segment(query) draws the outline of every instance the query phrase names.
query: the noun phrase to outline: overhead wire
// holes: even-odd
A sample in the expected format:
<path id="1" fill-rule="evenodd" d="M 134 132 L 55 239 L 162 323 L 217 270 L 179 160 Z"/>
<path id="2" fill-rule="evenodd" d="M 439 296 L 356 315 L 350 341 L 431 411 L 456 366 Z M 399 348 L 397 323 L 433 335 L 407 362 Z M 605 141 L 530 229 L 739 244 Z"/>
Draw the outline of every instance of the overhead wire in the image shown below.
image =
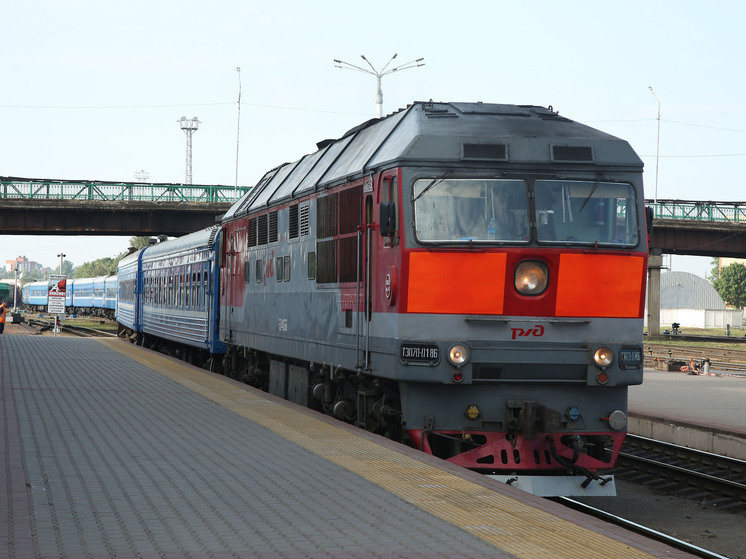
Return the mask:
<path id="1" fill-rule="evenodd" d="M 159 104 L 151 105 L 0 105 L 0 109 L 52 110 L 125 110 L 148 109 L 204 107 L 211 106 L 235 106 L 237 102 L 210 102 L 206 103 Z M 307 112 L 331 114 L 352 115 L 357 115 L 364 114 L 358 112 L 340 111 L 290 106 L 276 105 L 255 103 L 242 101 L 240 106 Z"/>

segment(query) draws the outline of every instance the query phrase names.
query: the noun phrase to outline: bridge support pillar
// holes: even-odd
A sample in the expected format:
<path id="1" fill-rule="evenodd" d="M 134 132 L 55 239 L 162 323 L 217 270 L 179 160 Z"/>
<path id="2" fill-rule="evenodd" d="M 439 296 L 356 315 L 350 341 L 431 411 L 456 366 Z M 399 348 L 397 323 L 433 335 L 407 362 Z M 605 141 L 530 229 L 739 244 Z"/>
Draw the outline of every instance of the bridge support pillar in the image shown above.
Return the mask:
<path id="1" fill-rule="evenodd" d="M 660 250 L 655 249 L 651 249 L 649 253 L 648 264 L 647 318 L 647 326 L 648 338 L 660 336 L 660 316 L 661 304 L 660 297 L 661 293 L 660 288 L 660 276 L 662 265 L 662 254 Z"/>

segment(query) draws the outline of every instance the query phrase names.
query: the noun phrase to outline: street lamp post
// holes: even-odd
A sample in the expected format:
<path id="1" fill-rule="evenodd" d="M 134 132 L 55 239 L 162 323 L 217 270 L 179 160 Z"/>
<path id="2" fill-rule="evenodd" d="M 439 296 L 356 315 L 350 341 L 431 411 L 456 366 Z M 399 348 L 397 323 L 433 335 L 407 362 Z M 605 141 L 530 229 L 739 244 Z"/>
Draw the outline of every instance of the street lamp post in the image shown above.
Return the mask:
<path id="1" fill-rule="evenodd" d="M 657 204 L 658 190 L 658 180 L 659 158 L 660 135 L 661 115 L 661 107 L 660 102 L 652 86 L 649 86 L 649 89 L 654 96 L 657 102 L 658 107 L 657 114 L 657 133 L 656 156 L 656 164 L 655 183 L 655 187 L 654 204 Z"/>
<path id="2" fill-rule="evenodd" d="M 17 298 L 18 284 L 17 286 L 18 278 L 18 272 L 17 267 L 18 265 L 17 260 L 13 267 L 14 271 L 14 305 L 13 310 L 16 311 L 17 309 Z"/>
<path id="3" fill-rule="evenodd" d="M 382 104 L 383 96 L 381 84 L 382 77 L 398 71 L 424 66 L 424 58 L 419 58 L 398 66 L 388 69 L 387 68 L 397 56 L 395 53 L 381 70 L 377 70 L 367 58 L 363 55 L 360 57 L 370 66 L 370 70 L 338 59 L 334 59 L 335 67 L 363 72 L 372 75 L 376 77 L 377 90 L 376 97 L 376 114 L 377 118 L 382 118 Z"/>

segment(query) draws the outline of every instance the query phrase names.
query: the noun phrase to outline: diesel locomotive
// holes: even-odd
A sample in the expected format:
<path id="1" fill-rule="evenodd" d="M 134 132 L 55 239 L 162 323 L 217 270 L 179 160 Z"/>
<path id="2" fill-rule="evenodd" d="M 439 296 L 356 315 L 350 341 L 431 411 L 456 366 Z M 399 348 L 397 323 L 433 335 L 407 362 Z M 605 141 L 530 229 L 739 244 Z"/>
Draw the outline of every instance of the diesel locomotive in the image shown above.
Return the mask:
<path id="1" fill-rule="evenodd" d="M 647 261 L 647 235 L 642 182 L 642 162 L 627 142 L 559 115 L 550 107 L 473 103 L 438 103 L 417 102 L 384 118 L 368 121 L 336 139 L 319 142 L 315 152 L 271 170 L 223 216 L 215 249 L 219 276 L 218 336 L 224 347 L 223 371 L 280 396 L 406 443 L 458 465 L 490 474 L 577 474 L 588 481 L 614 465 L 626 432 L 628 387 L 643 382 L 642 332 Z"/>

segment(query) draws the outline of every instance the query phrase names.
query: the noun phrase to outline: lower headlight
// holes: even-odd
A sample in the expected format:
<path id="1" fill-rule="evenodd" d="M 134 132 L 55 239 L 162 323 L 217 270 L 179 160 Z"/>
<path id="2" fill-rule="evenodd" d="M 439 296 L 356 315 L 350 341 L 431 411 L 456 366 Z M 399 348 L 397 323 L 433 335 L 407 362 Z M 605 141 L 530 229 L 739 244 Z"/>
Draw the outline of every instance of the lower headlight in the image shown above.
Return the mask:
<path id="1" fill-rule="evenodd" d="M 455 366 L 459 366 L 463 364 L 467 361 L 469 356 L 467 347 L 463 345 L 458 344 L 451 347 L 449 351 L 448 357 L 450 362 Z"/>
<path id="2" fill-rule="evenodd" d="M 598 367 L 605 368 L 609 366 L 613 361 L 613 354 L 612 350 L 606 347 L 600 347 L 595 350 L 593 357 L 594 362 Z"/>

